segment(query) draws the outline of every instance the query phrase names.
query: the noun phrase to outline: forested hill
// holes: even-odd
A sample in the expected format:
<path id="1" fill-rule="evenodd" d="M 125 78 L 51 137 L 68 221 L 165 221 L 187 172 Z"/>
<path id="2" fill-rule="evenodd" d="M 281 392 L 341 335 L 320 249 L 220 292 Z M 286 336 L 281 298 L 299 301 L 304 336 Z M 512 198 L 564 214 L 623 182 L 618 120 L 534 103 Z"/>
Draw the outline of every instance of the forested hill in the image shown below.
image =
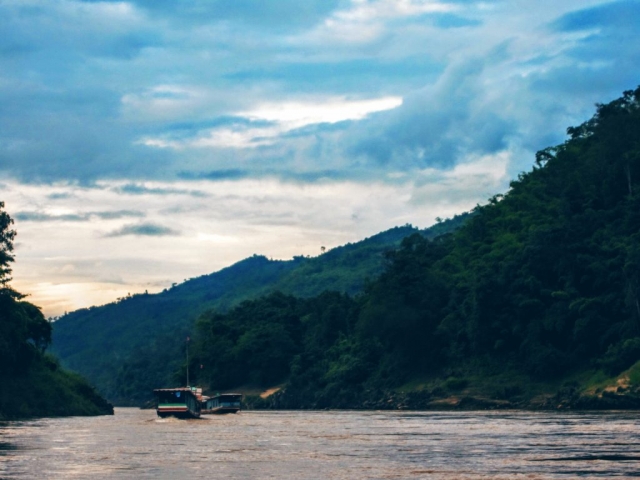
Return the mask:
<path id="1" fill-rule="evenodd" d="M 13 260 L 13 240 L 16 234 L 11 228 L 13 221 L 4 209 L 4 203 L 0 201 L 0 405 L 0 420 L 24 418 L 39 416 L 66 416 L 112 414 L 114 409 L 83 379 L 77 375 L 62 370 L 55 358 L 45 353 L 51 341 L 51 327 L 38 307 L 24 300 L 24 296 L 9 286 L 11 269 L 10 264 Z"/>
<path id="2" fill-rule="evenodd" d="M 357 298 L 330 292 L 309 299 L 277 294 L 244 303 L 225 314 L 210 312 L 199 319 L 191 372 L 203 386 L 217 389 L 234 388 L 244 384 L 285 387 L 261 404 L 284 408 L 369 408 L 451 406 L 640 407 L 640 88 L 608 104 L 598 105 L 594 118 L 568 130 L 569 138 L 565 143 L 538 152 L 534 169 L 514 180 L 508 193 L 494 197 L 454 233 L 430 240 L 416 234 L 404 239 L 399 249 L 388 256 L 388 269 Z"/>
<path id="3" fill-rule="evenodd" d="M 402 239 L 419 231 L 409 225 L 391 229 L 361 241 L 332 249 L 317 257 L 310 258 L 299 256 L 287 261 L 275 261 L 256 255 L 215 273 L 188 280 L 158 294 L 143 294 L 126 297 L 107 305 L 72 312 L 55 321 L 53 331 L 53 348 L 65 366 L 86 376 L 111 400 L 121 404 L 137 402 L 148 397 L 153 388 L 181 383 L 172 377 L 183 361 L 183 339 L 189 334 L 198 315 L 209 309 L 223 312 L 245 300 L 257 298 L 270 292 L 279 291 L 302 297 L 318 295 L 326 289 L 351 294 L 361 291 L 366 281 L 378 277 L 384 268 L 384 251 L 398 247 Z M 429 238 L 452 231 L 465 221 L 467 214 L 439 223 L 421 233 Z"/>

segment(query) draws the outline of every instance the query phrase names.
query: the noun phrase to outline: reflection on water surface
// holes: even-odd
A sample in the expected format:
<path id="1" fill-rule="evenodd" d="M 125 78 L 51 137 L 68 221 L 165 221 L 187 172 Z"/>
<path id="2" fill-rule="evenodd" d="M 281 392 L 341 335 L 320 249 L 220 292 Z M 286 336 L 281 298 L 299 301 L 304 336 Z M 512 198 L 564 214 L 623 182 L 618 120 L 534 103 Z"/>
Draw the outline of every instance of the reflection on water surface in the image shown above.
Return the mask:
<path id="1" fill-rule="evenodd" d="M 603 478 L 640 476 L 640 441 L 638 437 L 640 414 L 633 412 L 586 413 L 513 412 L 243 412 L 237 415 L 211 416 L 197 420 L 158 419 L 153 410 L 117 409 L 115 416 L 86 418 L 48 419 L 0 424 L 0 478 L 70 478 L 243 479 L 262 478 L 297 479 L 508 478 Z"/>

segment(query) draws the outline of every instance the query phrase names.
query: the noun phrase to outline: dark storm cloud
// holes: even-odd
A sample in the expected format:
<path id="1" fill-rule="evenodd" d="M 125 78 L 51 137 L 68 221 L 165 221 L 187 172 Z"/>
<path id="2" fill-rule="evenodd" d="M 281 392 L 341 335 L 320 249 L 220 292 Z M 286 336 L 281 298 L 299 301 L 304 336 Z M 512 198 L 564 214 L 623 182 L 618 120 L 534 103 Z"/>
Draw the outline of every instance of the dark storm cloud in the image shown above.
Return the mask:
<path id="1" fill-rule="evenodd" d="M 115 231 L 109 233 L 104 236 L 109 237 L 118 237 L 131 235 L 134 236 L 151 236 L 155 237 L 168 236 L 176 236 L 180 235 L 180 232 L 165 226 L 151 223 L 139 224 L 127 225 Z"/>
<path id="2" fill-rule="evenodd" d="M 66 192 L 58 192 L 47 195 L 47 199 L 52 200 L 61 200 L 71 198 L 73 197 L 73 194 Z"/>
<path id="3" fill-rule="evenodd" d="M 232 180 L 236 180 L 252 176 L 252 172 L 240 169 L 222 169 L 220 170 L 215 170 L 199 172 L 195 171 L 183 171 L 178 174 L 179 177 L 186 180 L 209 180 L 213 181 Z"/>
<path id="4" fill-rule="evenodd" d="M 85 212 L 81 213 L 54 215 L 41 212 L 35 212 L 23 211 L 15 213 L 15 218 L 20 221 L 29 222 L 48 222 L 52 221 L 75 222 L 85 222 L 94 219 L 106 220 L 137 217 L 143 217 L 146 215 L 142 212 L 133 210 L 121 210 L 117 211 Z"/>
<path id="5" fill-rule="evenodd" d="M 231 170 L 199 171 L 180 172 L 179 177 L 186 180 L 206 180 L 214 182 L 218 181 L 235 180 L 246 178 L 277 178 L 284 181 L 307 183 L 315 183 L 321 181 L 332 180 L 336 180 L 340 181 L 352 179 L 357 176 L 356 169 L 352 169 L 348 174 L 342 169 L 316 169 L 310 168 L 306 171 L 284 171 L 280 169 L 264 168 L 266 169 L 256 169 L 251 172 L 239 169 Z M 368 177 L 363 170 L 360 178 L 364 179 Z"/>
<path id="6" fill-rule="evenodd" d="M 89 214 L 105 220 L 112 219 L 117 219 L 129 217 L 143 217 L 146 215 L 142 212 L 133 210 L 120 210 L 122 211 L 104 212 L 93 212 Z"/>
<path id="7" fill-rule="evenodd" d="M 131 183 L 133 184 L 128 184 L 112 189 L 116 192 L 131 195 L 157 195 L 161 196 L 174 195 L 186 195 L 196 197 L 206 197 L 207 193 L 197 190 L 170 188 L 156 188 L 146 187 L 143 185 Z"/>

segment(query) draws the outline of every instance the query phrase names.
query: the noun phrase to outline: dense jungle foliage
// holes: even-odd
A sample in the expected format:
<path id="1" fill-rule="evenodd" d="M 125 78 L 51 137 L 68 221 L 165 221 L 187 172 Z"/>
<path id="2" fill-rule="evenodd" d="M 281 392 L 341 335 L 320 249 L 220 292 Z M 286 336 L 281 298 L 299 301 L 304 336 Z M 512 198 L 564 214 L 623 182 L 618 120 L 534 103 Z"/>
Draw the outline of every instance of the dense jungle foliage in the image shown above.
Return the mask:
<path id="1" fill-rule="evenodd" d="M 469 364 L 511 370 L 532 381 L 550 381 L 587 369 L 603 370 L 607 375 L 616 375 L 640 360 L 640 87 L 607 104 L 598 105 L 595 117 L 579 126 L 569 128 L 567 142 L 538 152 L 534 169 L 517 177 L 505 195 L 496 195 L 457 230 L 430 240 L 416 233 L 404 239 L 398 249 L 386 254 L 386 269 L 377 280 L 368 283 L 360 296 L 326 292 L 308 299 L 277 293 L 243 303 L 227 312 L 211 311 L 199 317 L 190 374 L 204 385 L 223 390 L 249 384 L 263 386 L 286 385 L 283 406 L 342 407 L 353 405 L 353 399 L 375 389 L 400 387 L 416 379 L 448 376 L 451 389 L 464 388 Z"/>
<path id="2" fill-rule="evenodd" d="M 53 323 L 53 350 L 65 366 L 86 376 L 110 401 L 120 405 L 136 405 L 150 398 L 152 389 L 162 386 L 179 386 L 185 383 L 184 366 L 180 369 L 185 360 L 185 338 L 191 334 L 196 319 L 203 312 L 213 308 L 222 313 L 245 300 L 253 299 L 277 291 L 301 297 L 315 296 L 328 289 L 351 294 L 361 292 L 367 280 L 375 278 L 385 269 L 384 251 L 398 247 L 403 238 L 417 232 L 431 238 L 454 229 L 464 222 L 468 215 L 461 215 L 423 231 L 410 226 L 396 227 L 358 242 L 334 248 L 316 257 L 297 256 L 287 261 L 276 261 L 255 255 L 217 272 L 188 280 L 158 294 L 143 294 L 128 296 L 108 305 L 71 312 Z"/>
<path id="3" fill-rule="evenodd" d="M 0 390 L 0 419 L 8 419 L 38 416 L 89 415 L 113 413 L 112 407 L 103 399 L 80 376 L 61 370 L 56 359 L 44 353 L 51 342 L 51 326 L 38 307 L 24 300 L 24 296 L 10 287 L 11 264 L 14 260 L 13 252 L 13 243 L 16 233 L 11 227 L 13 221 L 4 208 L 4 202 L 0 202 Z"/>

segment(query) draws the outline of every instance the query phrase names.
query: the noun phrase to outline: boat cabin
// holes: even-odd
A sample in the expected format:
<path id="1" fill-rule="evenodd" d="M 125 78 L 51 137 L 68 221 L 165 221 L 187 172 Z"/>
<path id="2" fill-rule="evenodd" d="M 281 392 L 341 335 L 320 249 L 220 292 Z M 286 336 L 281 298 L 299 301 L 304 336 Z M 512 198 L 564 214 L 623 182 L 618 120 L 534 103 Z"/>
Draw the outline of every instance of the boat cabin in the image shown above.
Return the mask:
<path id="1" fill-rule="evenodd" d="M 218 394 L 203 401 L 203 407 L 202 414 L 213 414 L 236 413 L 241 409 L 242 394 L 232 393 L 227 393 L 225 394 Z"/>
<path id="2" fill-rule="evenodd" d="M 157 401 L 157 415 L 161 417 L 172 416 L 180 418 L 196 418 L 200 417 L 201 409 L 201 402 L 197 395 L 197 389 L 189 387 L 165 389 L 154 389 Z"/>

